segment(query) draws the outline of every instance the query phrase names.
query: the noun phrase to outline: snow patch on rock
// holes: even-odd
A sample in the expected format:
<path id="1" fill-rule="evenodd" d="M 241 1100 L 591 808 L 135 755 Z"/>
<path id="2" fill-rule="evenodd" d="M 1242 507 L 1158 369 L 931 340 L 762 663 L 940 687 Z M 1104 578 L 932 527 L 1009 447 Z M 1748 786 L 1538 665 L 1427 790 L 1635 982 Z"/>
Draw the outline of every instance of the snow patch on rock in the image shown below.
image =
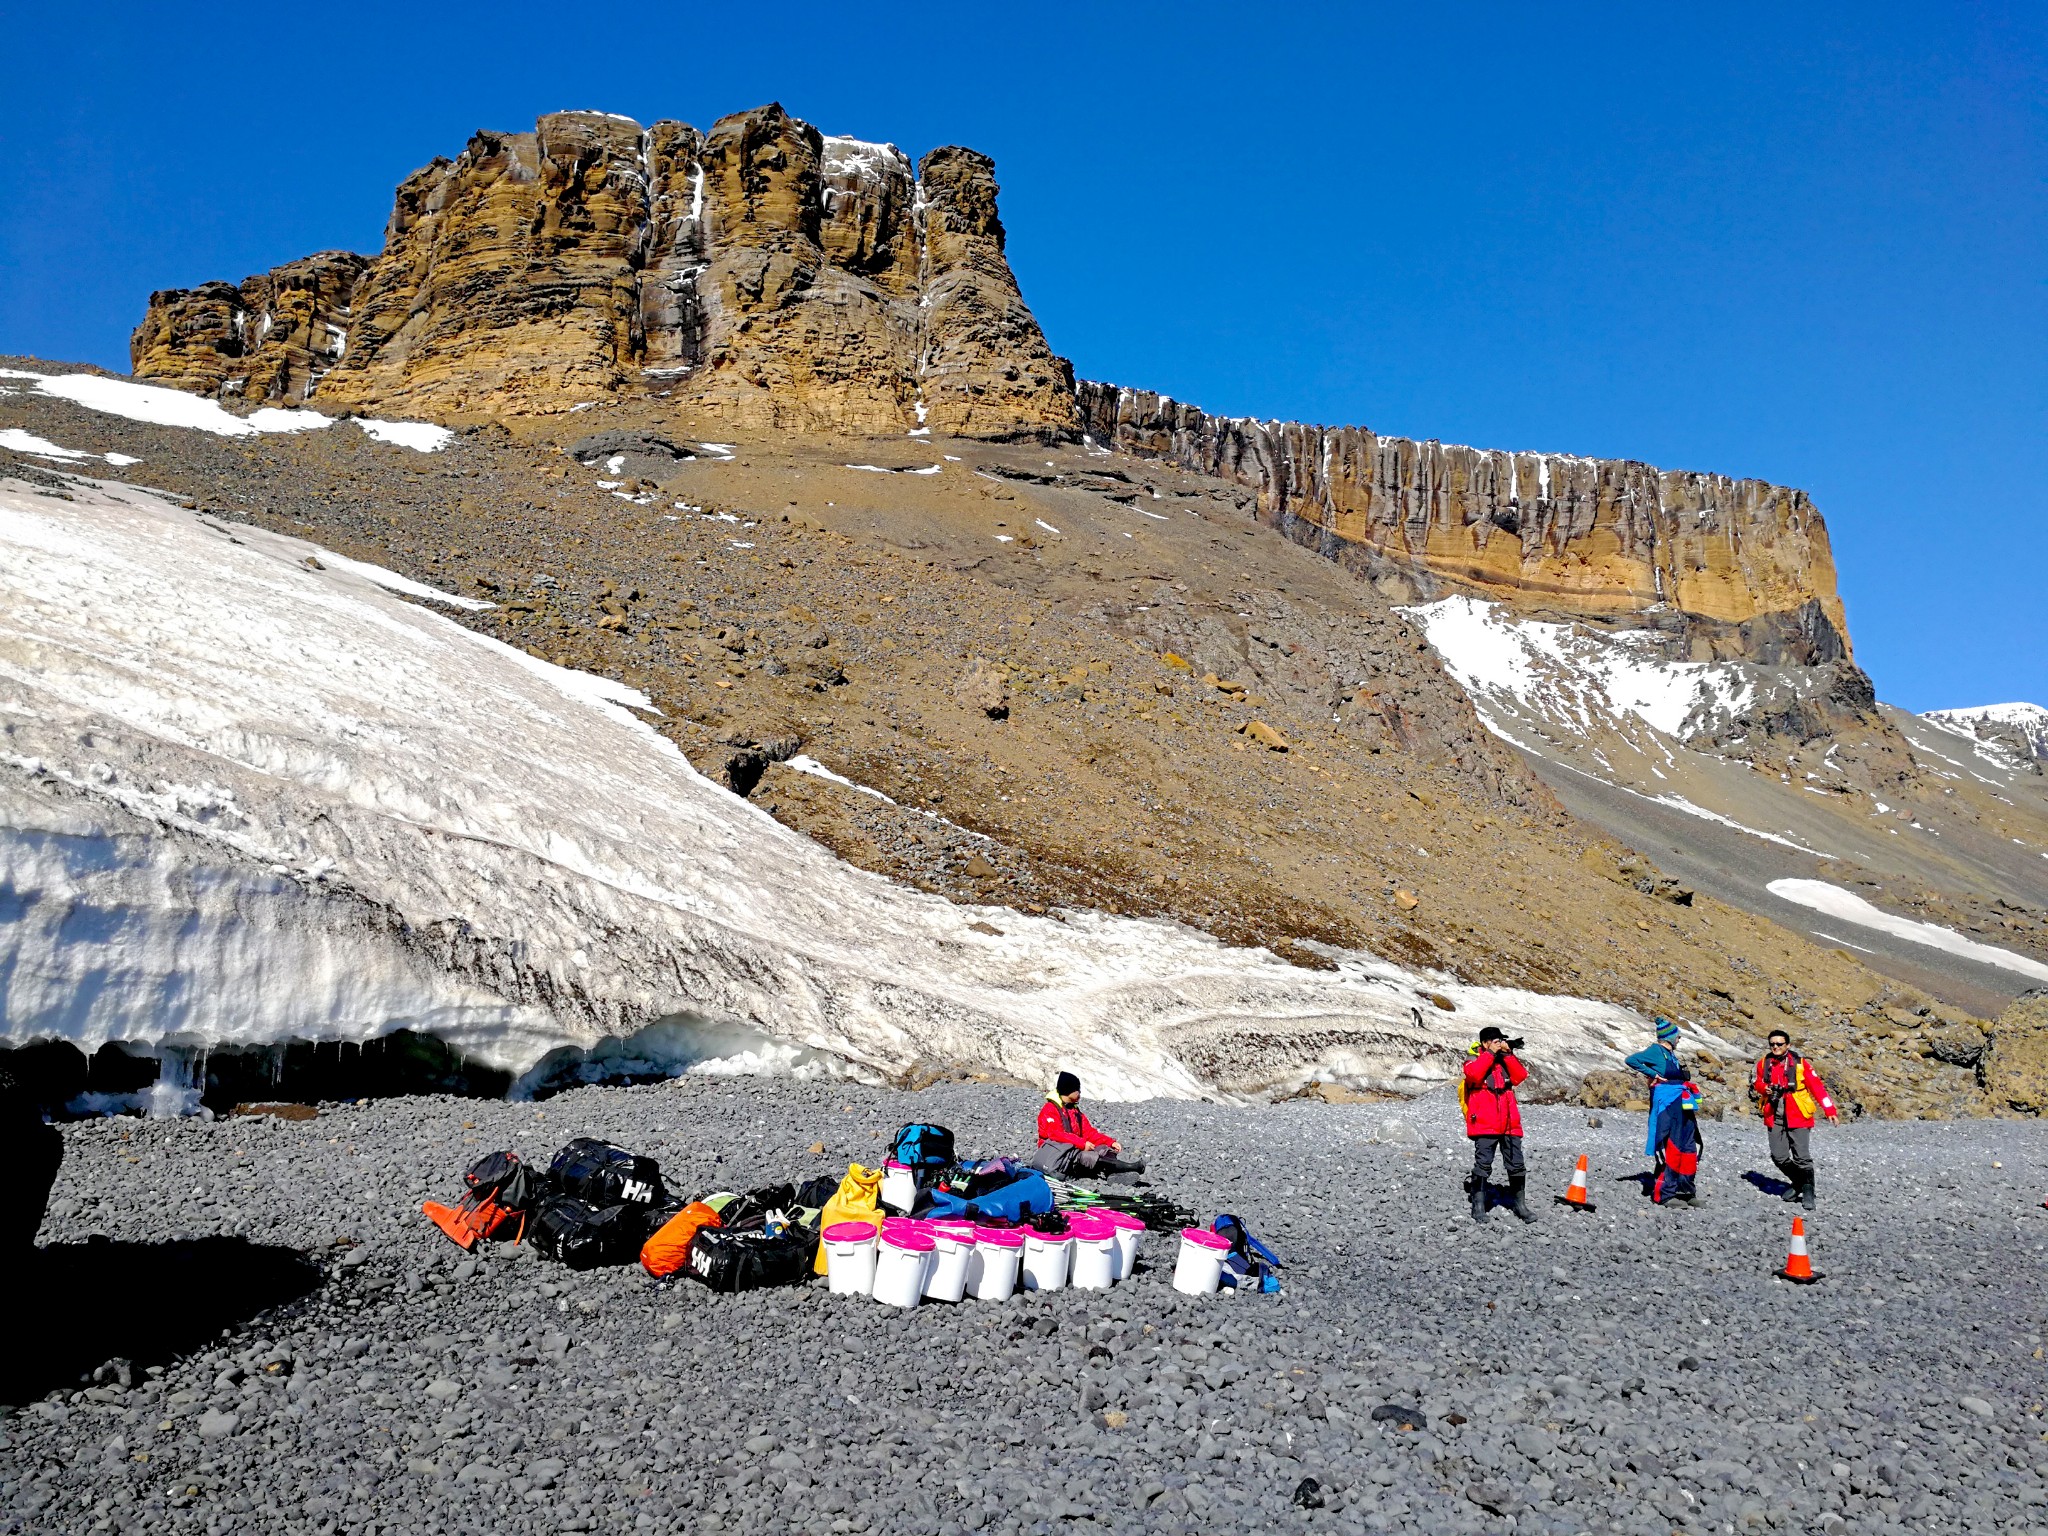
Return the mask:
<path id="1" fill-rule="evenodd" d="M 1603 634 L 1581 626 L 1520 618 L 1500 605 L 1465 595 L 1407 609 L 1490 726 L 1503 709 L 1516 710 L 1578 733 L 1621 726 L 1631 719 L 1680 741 L 1717 722 L 1736 718 L 1754 702 L 1755 687 L 1741 664 L 1676 661 L 1655 653 L 1665 638 L 1649 630 Z"/>
<path id="2" fill-rule="evenodd" d="M 149 424 L 197 430 L 228 438 L 319 430 L 333 425 L 334 419 L 316 411 L 265 406 L 243 417 L 227 411 L 218 401 L 169 388 L 85 373 L 49 375 L 14 369 L 0 369 L 0 380 L 26 381 L 41 393 L 102 413 Z M 425 423 L 357 419 L 357 423 L 370 437 L 425 452 L 437 451 L 453 438 L 451 430 Z M 132 458 L 110 454 L 107 461 L 119 464 L 139 462 Z"/>
<path id="3" fill-rule="evenodd" d="M 2048 965 L 2008 950 L 1981 943 L 1940 925 L 1905 918 L 1883 911 L 1855 893 L 1825 881 L 1809 879 L 1781 879 L 1770 882 L 1766 888 L 1773 895 L 1834 918 L 1975 961 L 2048 982 Z"/>

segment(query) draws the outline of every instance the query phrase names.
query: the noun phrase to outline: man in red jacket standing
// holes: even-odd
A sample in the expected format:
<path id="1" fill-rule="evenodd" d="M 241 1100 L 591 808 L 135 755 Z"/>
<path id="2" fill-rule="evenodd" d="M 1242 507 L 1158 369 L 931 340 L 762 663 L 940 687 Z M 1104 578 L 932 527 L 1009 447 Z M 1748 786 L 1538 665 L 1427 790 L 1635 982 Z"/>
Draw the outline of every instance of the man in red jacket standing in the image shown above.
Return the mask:
<path id="1" fill-rule="evenodd" d="M 1119 1142 L 1094 1126 L 1079 1108 L 1080 1082 L 1074 1074 L 1062 1071 L 1057 1077 L 1054 1091 L 1039 1112 L 1037 1124 L 1039 1144 L 1033 1164 L 1041 1170 L 1058 1177 L 1129 1174 L 1144 1172 L 1142 1160 L 1123 1158 Z"/>
<path id="2" fill-rule="evenodd" d="M 1523 1128 L 1515 1089 L 1529 1074 L 1515 1054 L 1524 1042 L 1508 1039 L 1500 1028 L 1489 1026 L 1482 1028 L 1472 1058 L 1465 1064 L 1462 1096 L 1468 1136 L 1474 1144 L 1474 1165 L 1467 1182 L 1473 1221 L 1486 1221 L 1490 1173 L 1497 1152 L 1501 1155 L 1508 1176 L 1511 1211 L 1524 1222 L 1536 1221 L 1524 1202 L 1525 1170 L 1522 1146 Z"/>
<path id="3" fill-rule="evenodd" d="M 1838 1110 L 1817 1070 L 1790 1048 L 1789 1035 L 1781 1029 L 1769 1033 L 1767 1054 L 1756 1063 L 1753 1091 L 1768 1134 L 1771 1158 L 1792 1185 L 1783 1198 L 1788 1202 L 1800 1201 L 1808 1210 L 1816 1207 L 1814 1164 L 1811 1155 L 1811 1131 L 1818 1113 L 1824 1113 L 1831 1124 L 1838 1122 Z"/>

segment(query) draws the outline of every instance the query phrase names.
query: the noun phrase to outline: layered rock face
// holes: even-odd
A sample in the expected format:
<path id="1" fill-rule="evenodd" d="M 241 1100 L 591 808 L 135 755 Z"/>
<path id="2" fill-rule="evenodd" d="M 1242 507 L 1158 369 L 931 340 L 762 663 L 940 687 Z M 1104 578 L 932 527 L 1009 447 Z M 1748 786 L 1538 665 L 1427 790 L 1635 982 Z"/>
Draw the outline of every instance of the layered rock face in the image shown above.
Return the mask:
<path id="1" fill-rule="evenodd" d="M 1378 435 L 1368 430 L 1217 417 L 1153 393 L 1084 382 L 1077 391 L 1084 429 L 1096 442 L 1234 481 L 1256 491 L 1260 516 L 1321 551 L 1415 598 L 1466 590 L 1527 609 L 1598 618 L 1643 615 L 1660 628 L 1682 631 L 1682 659 L 1821 666 L 1851 659 L 1848 634 L 1825 525 L 1803 491 L 1702 473 L 1660 471 L 1639 462 L 1485 450 Z"/>
<path id="2" fill-rule="evenodd" d="M 773 105 L 723 119 L 706 134 L 678 121 L 641 125 L 602 113 L 553 113 L 528 134 L 479 132 L 456 160 L 438 159 L 400 185 L 380 257 L 319 256 L 244 282 L 157 293 L 131 347 L 135 375 L 209 393 L 360 409 L 450 415 L 550 412 L 619 394 L 654 394 L 738 428 L 885 434 L 918 429 L 973 436 L 1068 435 L 1079 429 L 1070 370 L 1048 347 L 1006 264 L 991 160 L 958 147 L 934 150 L 916 171 L 895 147 L 828 137 Z M 298 301 L 289 338 L 260 318 L 278 310 L 269 293 L 312 286 L 320 302 Z"/>
<path id="3" fill-rule="evenodd" d="M 369 259 L 353 253 L 330 251 L 299 259 L 235 285 L 213 281 L 194 289 L 157 291 L 130 345 L 135 376 L 206 394 L 269 401 L 298 402 L 345 358 L 350 296 Z"/>

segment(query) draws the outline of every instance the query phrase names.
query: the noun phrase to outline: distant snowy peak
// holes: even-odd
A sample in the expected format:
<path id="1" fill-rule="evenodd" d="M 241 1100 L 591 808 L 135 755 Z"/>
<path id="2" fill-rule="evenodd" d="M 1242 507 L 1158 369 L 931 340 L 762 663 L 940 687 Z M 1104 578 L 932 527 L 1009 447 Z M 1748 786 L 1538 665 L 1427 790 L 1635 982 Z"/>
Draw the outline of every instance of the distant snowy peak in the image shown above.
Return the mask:
<path id="1" fill-rule="evenodd" d="M 1604 632 L 1584 626 L 1523 618 L 1502 606 L 1465 595 L 1403 610 L 1418 621 L 1449 672 L 1468 693 L 1489 728 L 1512 740 L 1516 718 L 1578 735 L 1610 731 L 1633 737 L 1644 727 L 1678 741 L 1725 731 L 1742 719 L 1756 703 L 1758 668 L 1751 664 L 1690 662 L 1668 657 L 1669 638 L 1651 630 Z"/>
<path id="2" fill-rule="evenodd" d="M 2029 762 L 2048 762 L 2048 708 L 2027 701 L 1931 711 L 1921 716 L 1930 723 L 1971 737 L 1983 747 L 2019 766 Z"/>

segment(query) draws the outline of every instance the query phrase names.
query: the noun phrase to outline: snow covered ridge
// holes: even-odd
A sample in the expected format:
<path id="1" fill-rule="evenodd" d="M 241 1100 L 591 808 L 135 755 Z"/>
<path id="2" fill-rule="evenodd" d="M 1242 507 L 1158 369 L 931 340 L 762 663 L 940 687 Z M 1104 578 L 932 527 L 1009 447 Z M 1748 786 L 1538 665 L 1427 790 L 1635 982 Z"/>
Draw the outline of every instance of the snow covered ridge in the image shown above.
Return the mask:
<path id="1" fill-rule="evenodd" d="M 1921 716 L 1930 723 L 1971 738 L 1977 747 L 2008 768 L 2024 767 L 2028 761 L 2048 760 L 2048 708 L 2028 702 L 2010 703 L 1930 711 Z"/>
<path id="2" fill-rule="evenodd" d="M 50 375 L 0 368 L 0 381 L 28 381 L 39 392 L 106 414 L 151 424 L 186 428 L 229 437 L 318 430 L 331 426 L 336 419 L 312 410 L 264 407 L 244 417 L 230 413 L 218 401 L 177 390 L 84 373 Z M 422 422 L 397 422 L 348 417 L 372 439 L 430 453 L 445 447 L 455 436 L 450 429 Z"/>
<path id="3" fill-rule="evenodd" d="M 402 1027 L 433 1034 L 480 1062 L 523 1073 L 561 1049 L 592 1050 L 661 1025 L 678 1036 L 749 1042 L 754 1067 L 810 1061 L 874 1078 L 950 1063 L 1034 1082 L 1067 1065 L 1105 1097 L 1280 1091 L 1313 1077 L 1415 1091 L 1451 1077 L 1480 1025 L 1496 1021 L 1529 1038 L 1533 1063 L 1563 1079 L 1609 1064 L 1644 1031 L 1629 1012 L 1601 1003 L 1450 984 L 1351 956 L 1334 972 L 1307 971 L 1172 925 L 1081 913 L 1062 919 L 950 904 L 857 869 L 701 777 L 644 719 L 650 701 L 615 682 L 546 665 L 386 590 L 404 579 L 325 559 L 310 545 L 237 524 L 230 530 L 132 488 L 77 486 L 73 499 L 0 492 L 0 872 L 0 1003 L 5 1040 L 126 1041 L 164 1050 L 374 1037 Z M 1227 1081 L 1206 1081 L 1192 1061 L 1230 1061 Z M 1457 1012 L 1430 1007 L 1421 988 L 1443 992 Z"/>

